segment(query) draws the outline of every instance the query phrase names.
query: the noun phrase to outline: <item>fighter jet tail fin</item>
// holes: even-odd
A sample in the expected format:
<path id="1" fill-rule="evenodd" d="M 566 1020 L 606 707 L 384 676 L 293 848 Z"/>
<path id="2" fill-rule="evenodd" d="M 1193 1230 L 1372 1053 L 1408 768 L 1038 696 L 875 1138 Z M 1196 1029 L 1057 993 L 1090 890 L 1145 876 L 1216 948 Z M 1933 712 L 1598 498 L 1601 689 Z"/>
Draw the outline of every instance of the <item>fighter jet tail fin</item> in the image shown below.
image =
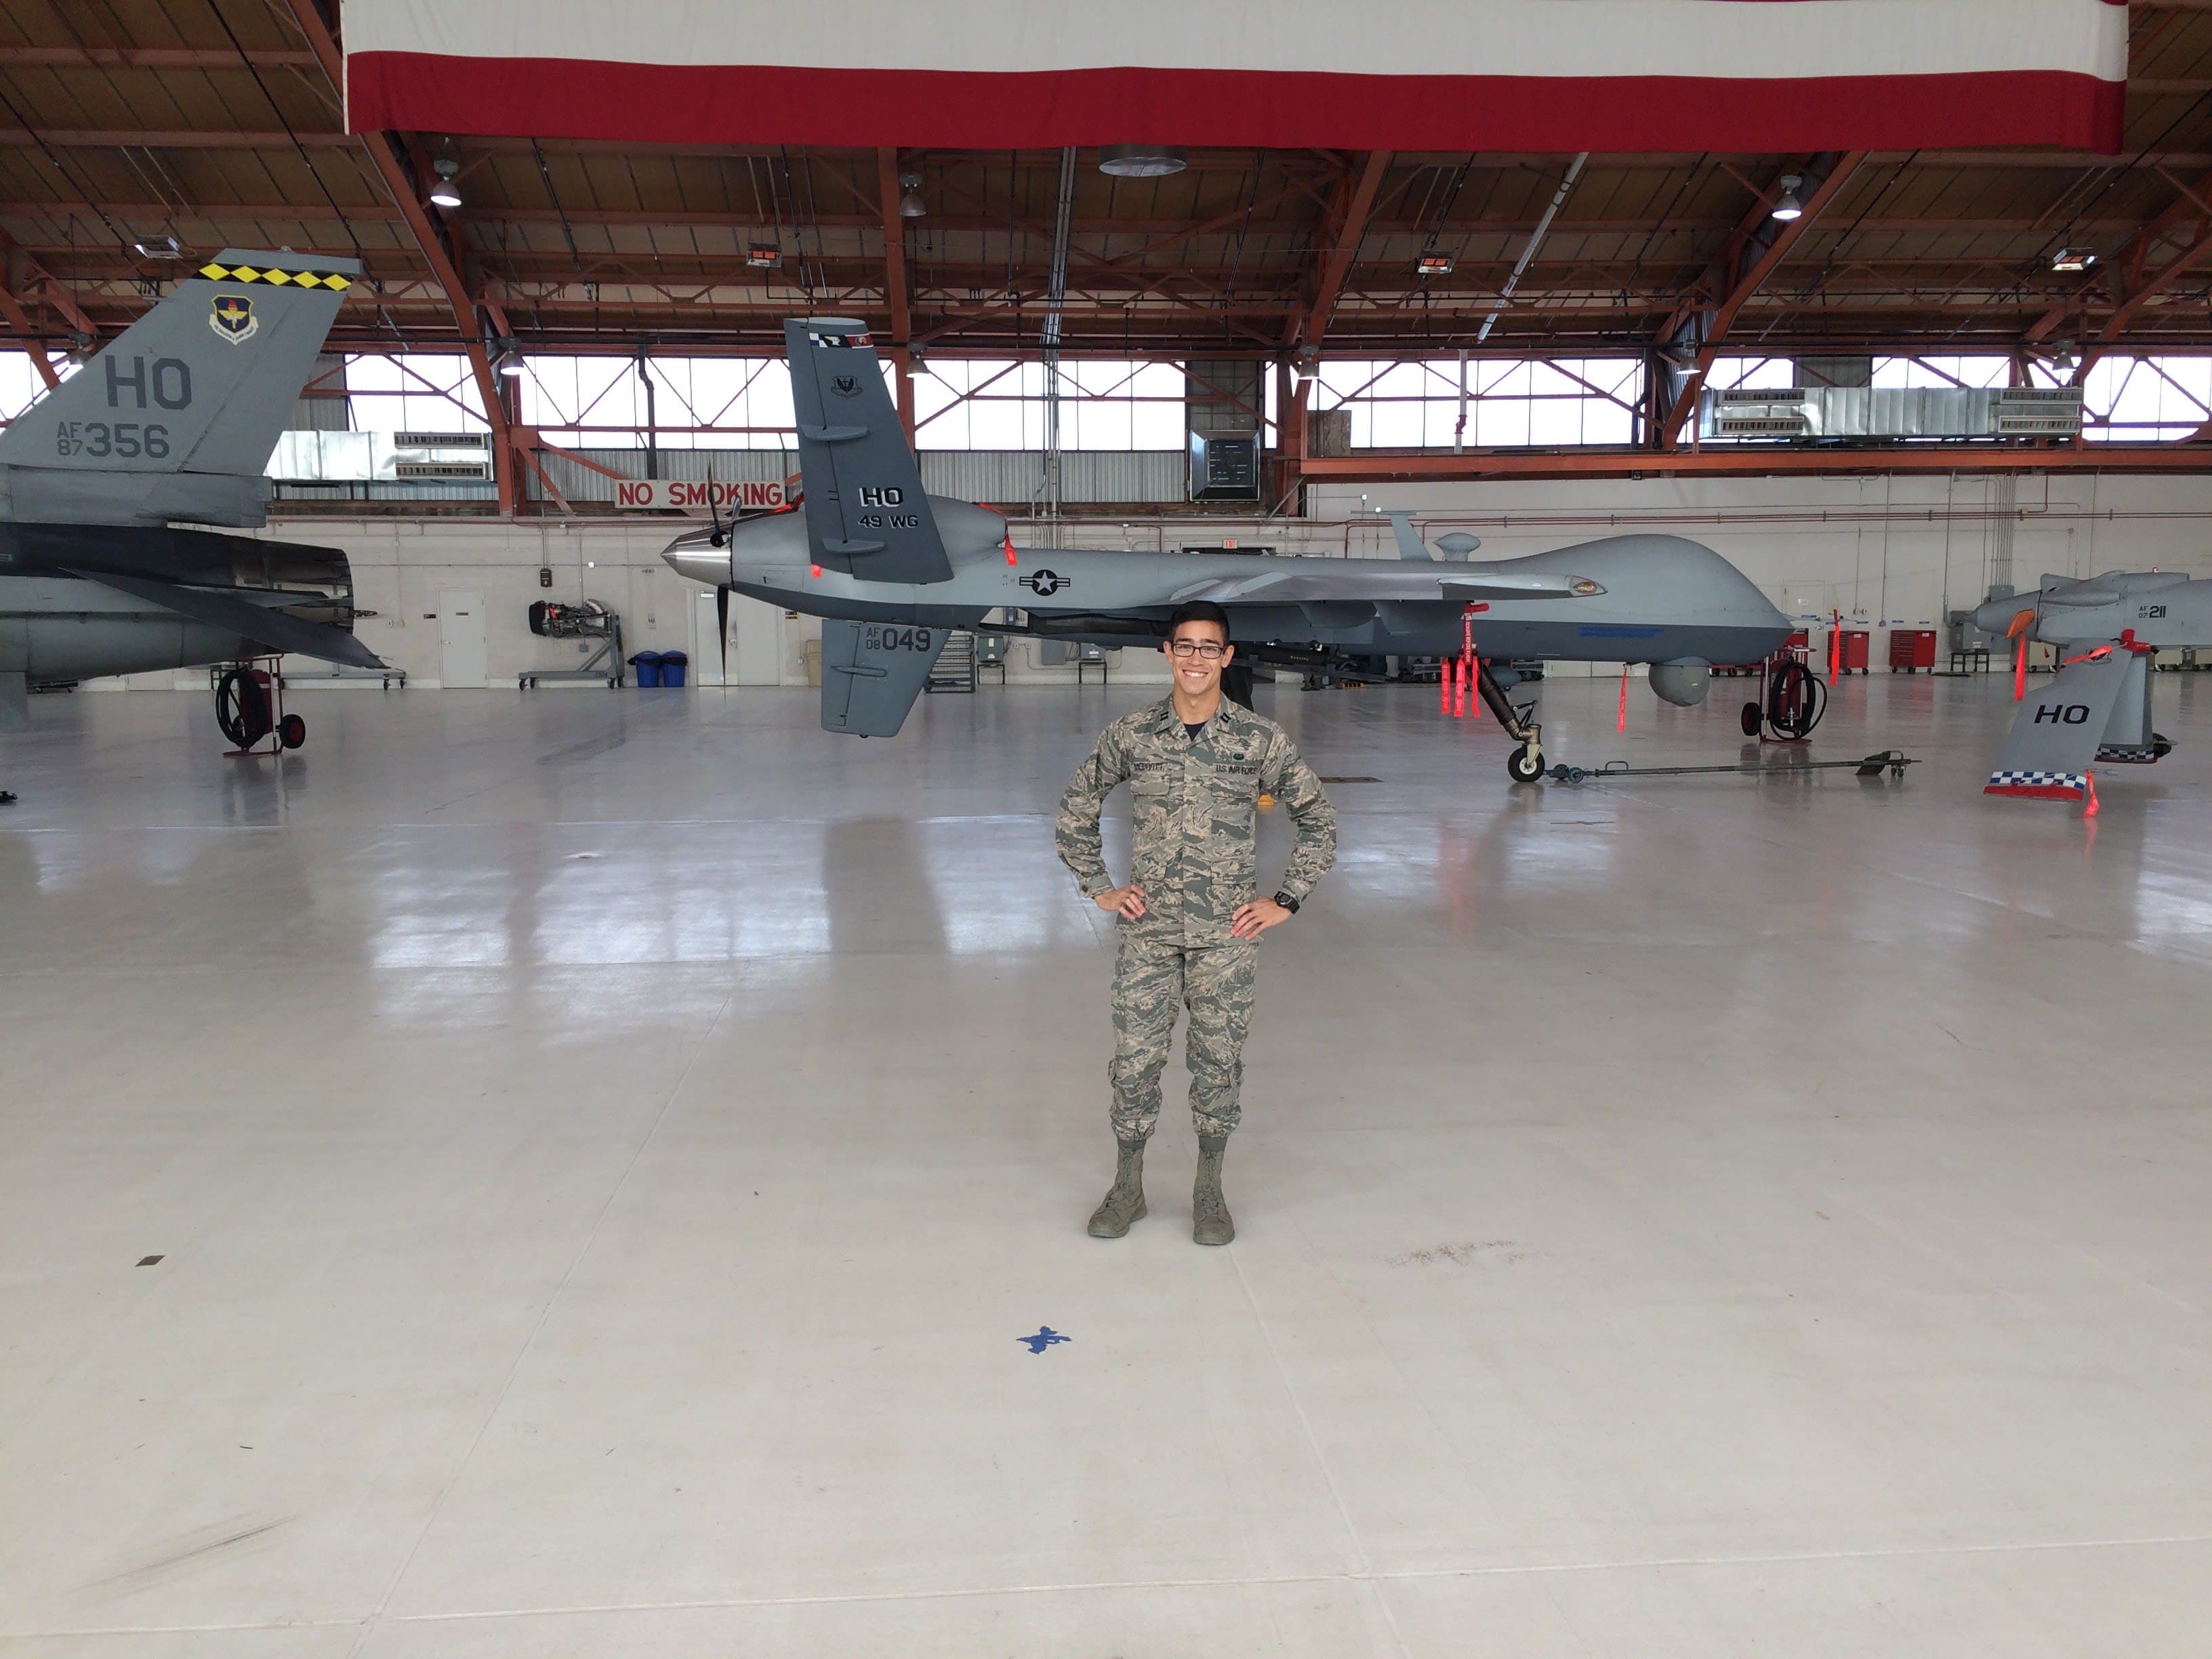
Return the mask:
<path id="1" fill-rule="evenodd" d="M 945 642 L 946 630 L 938 628 L 831 619 L 823 623 L 822 665 L 822 725 L 827 731 L 865 737 L 896 735 L 923 689 Z"/>
<path id="2" fill-rule="evenodd" d="M 87 365 L 32 406 L 0 434 L 0 463 L 29 468 L 135 473 L 194 473 L 255 477 L 263 473 L 349 286 L 362 275 L 359 261 L 330 256 L 226 250 L 186 276 Z"/>
<path id="3" fill-rule="evenodd" d="M 864 580 L 915 585 L 948 580 L 953 574 L 930 502 L 922 489 L 916 458 L 908 443 L 864 323 L 848 319 L 788 319 L 785 324 L 805 495 L 804 505 L 813 562 Z"/>
<path id="4" fill-rule="evenodd" d="M 2142 673 L 2136 655 L 2116 642 L 2078 656 L 2024 701 L 2008 738 L 2002 757 L 1985 786 L 1984 793 L 2013 798 L 2081 800 L 2090 792 L 2090 769 L 2114 720 L 2114 710 L 2131 672 Z"/>

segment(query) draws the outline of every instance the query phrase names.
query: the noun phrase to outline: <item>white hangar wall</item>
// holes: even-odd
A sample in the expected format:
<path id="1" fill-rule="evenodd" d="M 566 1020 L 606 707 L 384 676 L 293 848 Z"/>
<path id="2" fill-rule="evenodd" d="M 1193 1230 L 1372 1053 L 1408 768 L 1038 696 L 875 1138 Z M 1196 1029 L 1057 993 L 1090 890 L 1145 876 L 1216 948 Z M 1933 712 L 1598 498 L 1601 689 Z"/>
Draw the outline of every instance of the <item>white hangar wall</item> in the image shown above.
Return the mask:
<path id="1" fill-rule="evenodd" d="M 1391 532 L 1373 509 L 1405 507 L 1429 538 L 1462 528 L 1482 537 L 1481 557 L 1506 557 L 1602 535 L 1661 529 L 1714 545 L 1791 615 L 1842 611 L 1850 624 L 1875 629 L 1874 663 L 1884 662 L 1887 629 L 1941 627 L 1944 610 L 1973 605 L 2008 566 L 2015 587 L 2031 587 L 2045 571 L 2082 576 L 2108 568 L 2154 567 L 2212 576 L 2212 476 L 2082 476 L 2001 478 L 1986 476 L 1317 485 L 1305 520 L 1140 518 L 1068 525 L 1061 538 L 1073 546 L 1149 548 L 1234 544 L 1310 554 L 1391 556 Z M 675 575 L 659 555 L 678 526 L 670 519 L 520 524 L 447 518 L 278 519 L 265 534 L 344 549 L 354 568 L 363 641 L 425 689 L 441 683 L 439 614 L 441 594 L 477 593 L 483 607 L 486 684 L 512 686 L 518 672 L 574 665 L 582 654 L 575 641 L 538 639 L 527 631 L 527 607 L 538 599 L 601 600 L 623 617 L 626 651 L 682 649 L 696 655 L 712 634 L 695 609 L 707 591 Z M 805 684 L 805 647 L 819 623 L 736 600 L 733 636 L 778 645 L 774 684 Z M 1011 684 L 1072 682 L 1073 668 L 1042 665 L 1036 642 L 1015 641 Z M 1115 678 L 1165 680 L 1152 653 L 1125 650 L 1115 660 Z M 136 677 L 146 687 L 203 684 L 197 672 Z M 733 677 L 763 683 L 757 661 Z M 1016 524 L 1018 540 L 1048 539 Z"/>

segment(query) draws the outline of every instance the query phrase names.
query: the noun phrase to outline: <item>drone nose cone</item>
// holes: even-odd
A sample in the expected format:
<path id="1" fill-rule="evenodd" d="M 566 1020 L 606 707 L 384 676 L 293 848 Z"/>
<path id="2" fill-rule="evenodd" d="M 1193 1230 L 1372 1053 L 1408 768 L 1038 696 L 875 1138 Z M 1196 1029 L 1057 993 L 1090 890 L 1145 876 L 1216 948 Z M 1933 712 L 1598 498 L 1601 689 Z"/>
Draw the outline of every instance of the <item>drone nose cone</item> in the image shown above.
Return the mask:
<path id="1" fill-rule="evenodd" d="M 2033 597 L 2024 601 L 2017 596 L 1989 600 L 1976 609 L 1973 614 L 1973 626 L 1984 634 L 2001 637 L 2007 636 L 2011 631 L 2016 617 L 2024 610 L 2032 613 L 2034 607 Z"/>
<path id="2" fill-rule="evenodd" d="M 664 550 L 664 560 L 680 575 L 708 586 L 720 586 L 731 581 L 732 562 L 728 547 L 714 545 L 707 536 L 695 534 L 680 538 Z"/>

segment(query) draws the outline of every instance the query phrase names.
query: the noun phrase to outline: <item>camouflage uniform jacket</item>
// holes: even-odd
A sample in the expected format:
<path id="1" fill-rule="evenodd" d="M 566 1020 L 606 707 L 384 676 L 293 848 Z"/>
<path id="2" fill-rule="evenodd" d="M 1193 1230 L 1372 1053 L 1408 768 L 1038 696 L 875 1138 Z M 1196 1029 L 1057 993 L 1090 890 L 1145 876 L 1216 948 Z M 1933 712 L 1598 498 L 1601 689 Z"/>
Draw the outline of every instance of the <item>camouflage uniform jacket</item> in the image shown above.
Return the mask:
<path id="1" fill-rule="evenodd" d="M 1133 807 L 1132 882 L 1144 891 L 1147 913 L 1124 930 L 1165 943 L 1199 945 L 1228 942 L 1233 913 L 1256 896 L 1256 799 L 1263 792 L 1282 802 L 1296 830 L 1297 842 L 1276 891 L 1302 901 L 1334 860 L 1336 820 L 1318 780 L 1280 726 L 1225 699 L 1194 740 L 1169 698 L 1110 724 L 1066 792 L 1056 820 L 1056 849 L 1091 897 L 1114 887 L 1103 855 L 1100 818 L 1105 799 L 1118 782 L 1129 782 Z"/>

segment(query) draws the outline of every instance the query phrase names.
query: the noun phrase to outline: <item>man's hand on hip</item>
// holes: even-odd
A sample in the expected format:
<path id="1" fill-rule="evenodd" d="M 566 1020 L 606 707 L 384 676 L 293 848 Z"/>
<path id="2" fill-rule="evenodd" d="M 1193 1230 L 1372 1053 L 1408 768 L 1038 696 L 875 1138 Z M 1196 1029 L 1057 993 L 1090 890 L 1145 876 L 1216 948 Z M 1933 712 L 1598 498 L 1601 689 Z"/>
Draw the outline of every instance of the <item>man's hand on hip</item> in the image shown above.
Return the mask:
<path id="1" fill-rule="evenodd" d="M 1259 898 L 1248 902 L 1239 908 L 1232 916 L 1231 933 L 1236 938 L 1255 940 L 1261 933 L 1289 920 L 1293 912 L 1270 898 Z"/>
<path id="2" fill-rule="evenodd" d="M 1132 921 L 1142 918 L 1146 908 L 1141 888 L 1133 884 L 1127 886 L 1110 889 L 1095 897 L 1094 902 L 1103 911 Z"/>

